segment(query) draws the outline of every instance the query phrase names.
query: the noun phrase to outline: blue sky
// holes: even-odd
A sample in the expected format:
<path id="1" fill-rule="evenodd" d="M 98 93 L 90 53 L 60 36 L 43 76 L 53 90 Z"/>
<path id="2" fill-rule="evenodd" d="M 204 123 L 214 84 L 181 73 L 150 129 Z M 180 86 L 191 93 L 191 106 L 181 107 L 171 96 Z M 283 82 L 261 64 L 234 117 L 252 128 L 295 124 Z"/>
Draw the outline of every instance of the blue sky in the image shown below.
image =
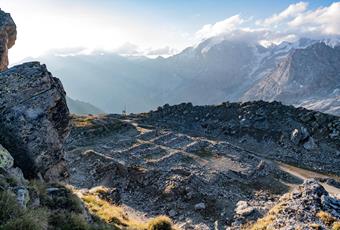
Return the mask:
<path id="1" fill-rule="evenodd" d="M 254 42 L 262 42 L 263 44 L 278 43 L 284 40 L 291 41 L 302 36 L 321 37 L 319 36 L 336 37 L 340 35 L 340 2 L 312 0 L 308 1 L 268 0 L 240 0 L 236 1 L 208 0 L 173 0 L 169 1 L 161 0 L 60 0 L 0 0 L 0 5 L 3 10 L 11 13 L 18 27 L 18 37 L 16 46 L 10 51 L 10 60 L 15 62 L 28 56 L 38 56 L 51 49 L 60 49 L 76 47 L 81 47 L 88 50 L 101 49 L 129 54 L 173 54 L 188 46 L 194 45 L 203 39 L 222 35 L 235 39 L 245 39 Z"/>
<path id="2" fill-rule="evenodd" d="M 205 24 L 210 23 L 214 23 L 236 14 L 240 14 L 246 17 L 250 17 L 261 18 L 268 17 L 275 13 L 282 11 L 290 5 L 300 1 L 288 0 L 203 0 L 119 0 L 76 0 L 71 4 L 75 7 L 82 5 L 104 10 L 108 13 L 114 13 L 118 11 L 136 16 L 141 20 L 154 20 L 166 24 L 172 24 L 185 29 L 189 32 L 197 30 Z M 313 1 L 308 1 L 310 10 L 329 5 L 336 1 L 324 0 L 311 0 Z M 69 2 L 64 0 L 65 3 Z"/>

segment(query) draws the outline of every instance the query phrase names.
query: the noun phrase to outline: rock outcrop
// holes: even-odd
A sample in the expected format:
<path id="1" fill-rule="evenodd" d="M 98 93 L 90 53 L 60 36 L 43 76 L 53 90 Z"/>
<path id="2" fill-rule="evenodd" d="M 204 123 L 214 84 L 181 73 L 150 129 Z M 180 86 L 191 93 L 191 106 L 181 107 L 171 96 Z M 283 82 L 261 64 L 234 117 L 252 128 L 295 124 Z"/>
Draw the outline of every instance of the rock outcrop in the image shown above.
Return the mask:
<path id="1" fill-rule="evenodd" d="M 15 43 L 17 31 L 16 33 L 16 26 L 13 20 L 10 15 L 10 14 L 3 12 L 0 8 L 0 71 L 7 69 L 8 63 L 8 49 L 10 49 Z"/>
<path id="2" fill-rule="evenodd" d="M 19 203 L 21 207 L 25 208 L 27 202 L 29 198 L 27 194 L 28 194 L 27 187 L 26 189 L 27 181 L 24 177 L 22 172 L 20 168 L 14 167 L 14 160 L 11 154 L 0 144 L 0 191 L 4 191 L 8 190 L 13 191 L 16 197 L 17 202 Z"/>
<path id="3" fill-rule="evenodd" d="M 340 76 L 340 46 L 332 47 L 322 42 L 311 45 L 304 49 L 297 49 L 293 51 L 278 65 L 276 69 L 256 83 L 247 91 L 241 99 L 245 101 L 253 100 L 280 101 L 286 104 L 291 104 L 301 106 L 307 108 L 338 115 L 340 114 L 339 100 L 340 94 L 339 88 Z"/>
<path id="4" fill-rule="evenodd" d="M 16 163 L 23 171 L 26 177 L 35 177 L 39 171 L 47 179 L 57 176 L 62 167 L 63 151 L 63 143 L 68 134 L 69 118 L 69 111 L 66 104 L 65 92 L 61 83 L 58 79 L 53 77 L 50 72 L 47 71 L 46 66 L 36 62 L 32 62 L 16 66 L 0 73 L 0 92 L 1 96 L 0 103 L 0 142 L 12 153 Z"/>
<path id="5" fill-rule="evenodd" d="M 178 130 L 185 133 L 195 134 L 193 135 L 211 137 L 218 140 L 227 140 L 244 148 L 268 158 L 275 159 L 290 164 L 298 165 L 308 169 L 340 175 L 340 169 L 338 166 L 340 163 L 340 137 L 339 133 L 340 127 L 340 117 L 329 115 L 323 113 L 312 111 L 302 108 L 295 108 L 292 106 L 286 106 L 278 102 L 273 102 L 255 101 L 257 102 L 233 103 L 225 103 L 215 106 L 194 106 L 190 103 L 184 103 L 172 106 L 166 105 L 146 114 L 139 115 L 145 124 L 166 128 Z"/>
<path id="6" fill-rule="evenodd" d="M 57 176 L 62 171 L 63 147 L 63 143 L 68 133 L 69 119 L 69 111 L 66 102 L 66 95 L 62 85 L 59 79 L 53 77 L 46 67 L 37 62 L 27 63 L 7 69 L 8 63 L 8 49 L 12 47 L 15 43 L 16 37 L 16 26 L 10 15 L 0 10 L 0 72 L 0 113 L 0 143 L 11 152 L 14 159 L 15 164 L 21 168 L 27 177 L 35 177 L 40 173 L 47 179 L 51 179 Z"/>
<path id="7" fill-rule="evenodd" d="M 338 229 L 340 222 L 340 200 L 332 196 L 318 183 L 314 179 L 307 180 L 292 192 L 287 194 L 280 199 L 279 203 L 270 210 L 266 216 L 258 221 L 251 229 L 329 229 Z"/>

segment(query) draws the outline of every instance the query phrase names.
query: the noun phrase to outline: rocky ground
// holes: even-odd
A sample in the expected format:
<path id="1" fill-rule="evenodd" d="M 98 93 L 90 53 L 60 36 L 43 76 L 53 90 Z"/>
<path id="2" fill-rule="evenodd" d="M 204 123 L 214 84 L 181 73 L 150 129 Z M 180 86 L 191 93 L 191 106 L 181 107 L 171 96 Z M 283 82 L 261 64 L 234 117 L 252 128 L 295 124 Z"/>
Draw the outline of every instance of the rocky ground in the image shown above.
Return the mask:
<path id="1" fill-rule="evenodd" d="M 185 229 L 224 229 L 228 227 L 238 229 L 263 217 L 278 201 L 281 195 L 296 187 L 309 177 L 302 173 L 295 174 L 276 162 L 294 163 L 299 160 L 298 166 L 321 171 L 325 165 L 334 176 L 319 176 L 319 181 L 325 183 L 329 188 L 333 188 L 332 193 L 337 194 L 339 167 L 337 126 L 340 118 L 303 110 L 299 112 L 299 117 L 294 117 L 295 109 L 278 104 L 269 104 L 265 106 L 262 102 L 241 105 L 237 104 L 201 107 L 194 107 L 190 104 L 184 104 L 171 107 L 167 105 L 153 112 L 126 116 L 114 115 L 92 116 L 73 116 L 71 133 L 66 144 L 66 161 L 70 174 L 69 183 L 80 189 L 88 189 L 100 185 L 113 189 L 113 203 L 120 205 L 128 212 L 145 219 L 164 213 L 174 219 L 178 227 Z M 301 122 L 300 117 L 325 116 L 321 121 L 328 124 L 326 130 L 310 129 L 309 122 Z M 329 158 L 329 162 L 324 163 L 314 159 L 322 153 L 325 141 L 332 151 L 323 156 Z M 274 114 L 279 114 L 280 123 L 274 124 L 278 127 L 272 127 Z M 321 132 L 330 134 L 323 139 L 319 138 Z M 229 113 L 227 107 L 231 108 L 240 106 Z M 271 152 L 263 151 L 264 147 L 271 148 Z M 323 126 L 316 121 L 315 127 Z M 243 126 L 242 122 L 248 122 L 248 126 Z M 283 128 L 290 121 L 290 126 Z M 314 144 L 309 148 L 311 140 Z M 310 153 L 311 157 L 303 156 Z M 226 125 L 232 126 L 226 129 Z M 298 155 L 296 150 L 301 151 Z"/>

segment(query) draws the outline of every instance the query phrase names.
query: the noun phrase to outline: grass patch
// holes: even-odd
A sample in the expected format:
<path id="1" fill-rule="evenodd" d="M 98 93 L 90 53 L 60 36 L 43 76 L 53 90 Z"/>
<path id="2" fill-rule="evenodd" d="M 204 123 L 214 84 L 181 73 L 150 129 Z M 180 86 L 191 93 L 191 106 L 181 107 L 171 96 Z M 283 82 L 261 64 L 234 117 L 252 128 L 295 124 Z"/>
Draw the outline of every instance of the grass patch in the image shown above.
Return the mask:
<path id="1" fill-rule="evenodd" d="M 147 230 L 172 230 L 173 228 L 173 224 L 171 220 L 171 219 L 166 216 L 159 216 L 149 221 Z"/>
<path id="2" fill-rule="evenodd" d="M 333 223 L 332 230 L 340 230 L 340 221 L 337 221 Z"/>
<path id="3" fill-rule="evenodd" d="M 53 228 L 53 229 L 58 230 L 90 230 L 91 228 L 90 226 L 83 216 L 79 214 L 73 213 L 62 212 L 64 211 L 60 212 L 55 212 L 50 215 L 49 220 L 49 225 L 54 227 Z"/>
<path id="4" fill-rule="evenodd" d="M 2 191 L 4 192 L 0 192 L 0 223 L 5 223 L 12 219 L 14 219 L 18 217 L 23 213 L 22 209 L 18 204 L 14 195 L 14 194 L 8 191 Z"/>
<path id="5" fill-rule="evenodd" d="M 78 128 L 81 127 L 89 127 L 93 125 L 92 121 L 93 122 L 95 120 L 96 116 L 92 116 L 88 115 L 90 116 L 72 116 L 72 122 L 74 126 Z"/>
<path id="6" fill-rule="evenodd" d="M 95 195 L 91 194 L 86 194 L 81 197 L 86 206 L 92 215 L 97 216 L 102 220 L 111 225 L 117 229 L 145 230 L 171 230 L 175 229 L 172 222 L 168 217 L 164 216 L 160 216 L 153 219 L 146 223 L 141 221 L 129 218 L 124 211 L 122 207 L 112 204 L 102 199 Z"/>
<path id="7" fill-rule="evenodd" d="M 253 230 L 267 230 L 268 225 L 272 224 L 273 222 L 276 218 L 279 213 L 286 207 L 286 203 L 282 202 L 273 207 L 273 208 L 269 210 L 268 214 L 264 217 L 258 220 L 250 229 Z"/>
<path id="8" fill-rule="evenodd" d="M 131 221 L 124 212 L 124 211 L 121 207 L 113 205 L 95 195 L 90 194 L 82 196 L 82 199 L 84 202 L 86 206 L 92 214 L 96 215 L 106 222 L 107 223 L 113 224 L 119 226 L 126 227 L 137 224 L 138 226 L 138 223 Z"/>
<path id="9" fill-rule="evenodd" d="M 322 230 L 322 228 L 319 224 L 313 223 L 314 224 L 309 224 L 309 226 L 307 226 L 311 229 L 316 230 Z"/>
<path id="10" fill-rule="evenodd" d="M 330 214 L 330 213 L 323 211 L 319 211 L 317 214 L 317 216 L 322 222 L 328 226 L 331 226 L 337 219 Z"/>
<path id="11" fill-rule="evenodd" d="M 122 207 L 114 205 L 100 197 L 103 193 L 107 193 L 108 189 L 104 187 L 98 187 L 94 189 L 89 193 L 81 195 L 71 187 L 66 187 L 60 184 L 48 184 L 38 181 L 31 181 L 28 185 L 31 200 L 28 204 L 27 209 L 24 209 L 17 204 L 15 194 L 9 191 L 0 191 L 0 230 L 45 230 L 49 229 L 62 230 L 110 230 L 115 229 L 144 230 L 163 230 L 174 229 L 172 222 L 168 217 L 162 216 L 152 219 L 148 222 L 137 220 L 133 218 L 129 218 Z M 89 212 L 91 218 L 87 220 L 88 215 L 84 215 L 84 205 Z M 77 193 L 81 198 L 76 195 Z"/>
<path id="12" fill-rule="evenodd" d="M 18 218 L 13 219 L 9 221 L 3 226 L 0 228 L 3 230 L 46 230 L 48 227 L 48 210 L 42 209 L 35 209 L 37 210 L 32 210 L 25 213 Z"/>
<path id="13" fill-rule="evenodd" d="M 64 210 L 68 210 L 69 212 L 82 213 L 82 206 L 81 201 L 71 190 L 60 184 L 55 183 L 46 185 L 42 182 L 37 180 L 32 180 L 29 185 L 30 194 L 34 194 L 39 197 L 40 202 L 41 206 L 47 207 L 48 209 L 55 210 L 59 209 Z M 47 186 L 55 190 L 48 193 Z"/>

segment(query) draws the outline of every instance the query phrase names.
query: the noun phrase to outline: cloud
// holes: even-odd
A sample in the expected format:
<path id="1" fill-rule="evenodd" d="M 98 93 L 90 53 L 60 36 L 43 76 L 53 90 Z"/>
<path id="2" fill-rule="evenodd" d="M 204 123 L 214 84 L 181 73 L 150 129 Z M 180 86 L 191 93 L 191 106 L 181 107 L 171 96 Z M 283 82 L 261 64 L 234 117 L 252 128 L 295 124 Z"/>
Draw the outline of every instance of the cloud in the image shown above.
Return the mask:
<path id="1" fill-rule="evenodd" d="M 152 58 L 160 56 L 167 57 L 172 55 L 178 52 L 179 51 L 175 49 L 168 46 L 162 47 L 161 48 L 145 47 L 138 46 L 132 43 L 128 42 L 125 43 L 112 51 L 115 53 L 124 56 L 146 56 Z"/>
<path id="2" fill-rule="evenodd" d="M 291 18 L 296 16 L 306 11 L 307 7 L 308 7 L 308 3 L 304 2 L 300 2 L 298 3 L 289 5 L 288 8 L 287 8 L 278 14 L 274 14 L 274 15 L 262 21 L 257 21 L 257 24 L 262 24 L 268 26 L 272 25 L 276 25 L 279 23 L 280 23 L 288 18 Z"/>
<path id="3" fill-rule="evenodd" d="M 300 2 L 298 3 L 289 5 L 286 9 L 267 18 L 255 20 L 254 18 L 246 19 L 237 14 L 222 21 L 212 24 L 204 25 L 201 29 L 196 32 L 196 36 L 197 40 L 207 39 L 213 37 L 223 37 L 223 39 L 236 40 L 261 43 L 262 44 L 269 45 L 273 43 L 278 44 L 284 41 L 292 42 L 302 37 L 317 38 L 328 38 L 332 37 L 340 38 L 340 2 L 335 2 L 328 6 L 322 7 L 312 10 L 308 10 L 309 4 L 306 2 Z"/>
<path id="4" fill-rule="evenodd" d="M 159 48 L 147 50 L 145 53 L 146 56 L 167 56 L 172 55 L 178 51 L 168 46 L 165 47 Z"/>
<path id="5" fill-rule="evenodd" d="M 307 12 L 299 15 L 292 20 L 287 23 L 292 28 L 301 30 L 306 33 L 320 33 L 326 35 L 340 35 L 340 2 L 335 2 L 337 3 L 333 3 L 328 7 L 319 8 L 314 11 Z"/>
<path id="6" fill-rule="evenodd" d="M 217 22 L 214 24 L 208 24 L 203 26 L 200 30 L 196 32 L 196 36 L 203 39 L 219 35 L 225 33 L 231 32 L 232 31 L 239 27 L 245 20 L 240 17 L 240 15 L 234 15 L 222 21 Z"/>
<path id="7" fill-rule="evenodd" d="M 127 42 L 125 43 L 114 50 L 114 52 L 119 54 L 122 55 L 136 55 L 140 53 L 139 48 L 137 45 Z"/>

